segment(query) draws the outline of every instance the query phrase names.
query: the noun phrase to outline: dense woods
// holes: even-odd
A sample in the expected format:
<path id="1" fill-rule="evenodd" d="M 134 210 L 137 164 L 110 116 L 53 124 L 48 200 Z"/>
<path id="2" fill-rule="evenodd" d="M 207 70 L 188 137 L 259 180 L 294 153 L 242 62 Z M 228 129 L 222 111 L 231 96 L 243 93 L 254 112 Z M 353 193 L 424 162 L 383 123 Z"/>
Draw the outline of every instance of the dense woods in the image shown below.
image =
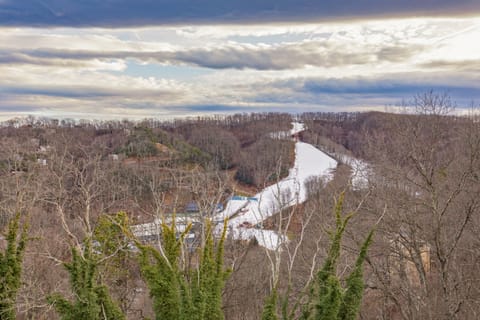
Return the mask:
<path id="1" fill-rule="evenodd" d="M 279 250 L 267 250 L 252 241 L 234 241 L 225 233 L 219 237 L 211 220 L 217 205 L 235 194 L 250 195 L 286 176 L 294 161 L 294 142 L 290 139 L 278 139 L 270 133 L 290 130 L 293 119 L 289 114 L 247 114 L 166 121 L 83 121 L 28 118 L 8 121 L 0 127 L 0 229 L 6 237 L 0 238 L 0 280 L 8 274 L 13 284 L 0 287 L 0 319 L 183 319 L 465 319 L 476 319 L 480 313 L 480 199 L 480 122 L 477 116 L 454 116 L 453 105 L 448 96 L 431 93 L 416 96 L 405 108 L 409 113 L 305 113 L 297 117 L 307 128 L 299 137 L 339 160 L 333 180 L 311 179 L 308 185 L 308 202 L 287 208 L 265 221 L 263 227 L 283 234 L 289 241 Z M 132 234 L 129 226 L 151 221 L 155 218 L 163 218 L 162 233 L 147 244 Z M 352 157 L 368 163 L 368 184 L 360 188 L 351 183 Z M 193 201 L 199 220 L 178 233 L 171 214 L 188 215 L 186 208 Z M 11 273 L 5 267 L 7 259 L 20 262 Z M 21 278 L 10 277 L 21 272 Z"/>

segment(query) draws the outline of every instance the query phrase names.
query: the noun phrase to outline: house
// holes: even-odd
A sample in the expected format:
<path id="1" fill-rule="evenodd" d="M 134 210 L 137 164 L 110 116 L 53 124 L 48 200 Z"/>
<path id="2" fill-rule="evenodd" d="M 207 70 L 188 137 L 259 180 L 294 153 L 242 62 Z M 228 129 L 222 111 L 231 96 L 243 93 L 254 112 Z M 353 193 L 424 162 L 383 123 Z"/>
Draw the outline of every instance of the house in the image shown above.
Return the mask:
<path id="1" fill-rule="evenodd" d="M 185 210 L 186 212 L 191 213 L 196 213 L 200 211 L 198 206 L 197 203 L 193 202 L 190 202 L 186 205 Z"/>
<path id="2" fill-rule="evenodd" d="M 155 219 L 153 222 L 135 225 L 131 226 L 130 228 L 134 236 L 139 240 L 144 243 L 156 243 L 160 239 L 162 230 L 162 221 L 159 219 Z M 181 219 L 176 219 L 175 226 L 177 239 L 179 239 L 180 235 L 185 233 L 187 229 L 191 226 L 188 233 L 184 236 L 184 242 L 189 250 L 193 252 L 198 244 L 197 238 L 198 232 L 198 224 L 195 220 L 189 219 Z M 168 224 L 172 222 L 171 217 L 165 221 Z"/>

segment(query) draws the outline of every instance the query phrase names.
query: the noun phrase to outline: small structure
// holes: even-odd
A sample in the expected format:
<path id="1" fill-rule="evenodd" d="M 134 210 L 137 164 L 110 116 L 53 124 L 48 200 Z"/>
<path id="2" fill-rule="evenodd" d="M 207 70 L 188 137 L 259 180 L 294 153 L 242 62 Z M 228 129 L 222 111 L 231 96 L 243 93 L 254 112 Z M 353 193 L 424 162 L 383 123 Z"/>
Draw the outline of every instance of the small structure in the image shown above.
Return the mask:
<path id="1" fill-rule="evenodd" d="M 187 204 L 185 208 L 185 211 L 189 213 L 196 213 L 200 211 L 198 206 L 197 203 L 196 203 L 192 201 Z"/>
<path id="2" fill-rule="evenodd" d="M 162 221 L 156 218 L 153 222 L 135 225 L 131 226 L 130 228 L 134 236 L 138 238 L 142 242 L 150 243 L 158 240 L 161 234 L 162 228 Z M 180 234 L 184 232 L 189 224 L 195 222 L 189 221 L 183 221 L 177 220 L 175 226 L 177 234 Z M 196 237 L 194 234 L 186 236 L 191 240 Z M 168 221 L 165 223 L 169 223 Z"/>

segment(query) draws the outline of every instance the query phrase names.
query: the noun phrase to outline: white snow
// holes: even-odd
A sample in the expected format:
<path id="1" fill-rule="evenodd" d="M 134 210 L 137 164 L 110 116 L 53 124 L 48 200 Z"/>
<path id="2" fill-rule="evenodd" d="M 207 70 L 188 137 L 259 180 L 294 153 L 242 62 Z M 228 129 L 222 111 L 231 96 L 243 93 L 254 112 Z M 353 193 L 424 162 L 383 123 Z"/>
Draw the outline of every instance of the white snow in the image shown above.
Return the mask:
<path id="1" fill-rule="evenodd" d="M 350 156 L 344 155 L 337 156 L 340 160 L 340 161 L 350 166 L 352 170 L 351 181 L 353 189 L 358 190 L 368 188 L 369 182 L 369 178 L 372 174 L 372 170 L 368 163 L 362 160 Z"/>
<path id="2" fill-rule="evenodd" d="M 276 213 L 282 209 L 297 204 L 305 202 L 307 197 L 307 191 L 304 183 L 311 177 L 323 176 L 327 180 L 332 178 L 331 170 L 336 167 L 337 161 L 327 155 L 309 144 L 301 142 L 296 142 L 295 147 L 296 156 L 294 166 L 290 171 L 288 177 L 266 188 L 254 196 L 259 201 L 251 200 L 232 200 L 228 202 L 225 210 L 219 214 L 218 219 L 230 217 L 239 211 L 243 206 L 245 208 L 229 221 L 229 225 L 235 225 L 247 222 L 253 225 L 257 224 Z"/>
<path id="3" fill-rule="evenodd" d="M 227 203 L 226 209 L 217 216 L 217 219 L 231 218 L 228 223 L 231 234 L 234 239 L 245 239 L 255 237 L 260 245 L 272 250 L 277 248 L 285 240 L 273 231 L 269 230 L 255 229 L 251 227 L 260 225 L 264 220 L 278 212 L 282 209 L 287 207 L 305 202 L 307 198 L 307 191 L 304 183 L 311 177 L 316 177 L 323 176 L 328 182 L 332 177 L 332 171 L 337 165 L 337 161 L 330 157 L 326 154 L 309 144 L 298 141 L 295 145 L 295 154 L 296 154 L 294 167 L 290 169 L 288 177 L 266 188 L 254 196 L 259 201 L 251 200 L 232 200 Z M 291 132 L 296 133 L 303 130 L 303 124 L 295 123 Z"/>
<path id="4" fill-rule="evenodd" d="M 299 122 L 294 122 L 292 123 L 292 127 L 289 131 L 285 131 L 273 132 L 268 135 L 273 139 L 287 139 L 300 132 L 305 130 L 304 124 Z"/>
<path id="5" fill-rule="evenodd" d="M 249 200 L 229 200 L 225 206 L 225 210 L 221 212 L 217 215 L 215 220 L 222 220 L 226 218 L 230 217 L 246 206 L 249 202 Z"/>
<path id="6" fill-rule="evenodd" d="M 298 122 L 292 122 L 292 127 L 294 127 L 290 130 L 290 134 L 293 135 L 300 132 L 305 130 L 304 123 Z"/>
<path id="7" fill-rule="evenodd" d="M 271 230 L 267 230 L 250 228 L 236 227 L 238 228 L 230 228 L 229 234 L 231 234 L 234 239 L 241 240 L 249 240 L 255 238 L 260 246 L 264 247 L 270 250 L 275 250 L 283 243 L 288 240 L 285 237 L 281 236 L 276 232 Z"/>
<path id="8" fill-rule="evenodd" d="M 275 184 L 267 187 L 253 197 L 248 198 L 232 199 L 227 202 L 224 210 L 215 216 L 215 220 L 219 222 L 229 217 L 228 226 L 228 233 L 233 239 L 244 240 L 256 238 L 258 244 L 270 250 L 275 250 L 288 239 L 274 231 L 261 229 L 263 221 L 283 209 L 307 201 L 307 193 L 305 182 L 312 177 L 323 177 L 328 182 L 333 176 L 332 171 L 337 165 L 337 161 L 313 146 L 302 142 L 295 142 L 295 162 L 287 177 Z M 158 233 L 160 221 L 132 226 L 132 232 L 138 236 L 144 236 Z M 280 134 L 273 134 L 272 137 L 289 137 L 304 130 L 303 123 L 294 122 L 291 131 Z M 178 231 L 182 231 L 183 225 L 177 225 Z M 216 229 L 221 230 L 220 222 Z"/>

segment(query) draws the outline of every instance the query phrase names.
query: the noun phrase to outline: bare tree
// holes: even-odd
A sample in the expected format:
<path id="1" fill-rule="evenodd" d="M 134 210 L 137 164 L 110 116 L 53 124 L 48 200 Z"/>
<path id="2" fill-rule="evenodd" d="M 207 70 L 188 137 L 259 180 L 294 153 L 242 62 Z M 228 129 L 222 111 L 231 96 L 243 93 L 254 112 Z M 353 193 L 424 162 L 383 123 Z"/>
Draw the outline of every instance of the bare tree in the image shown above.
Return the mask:
<path id="1" fill-rule="evenodd" d="M 478 294 L 472 289 L 478 282 L 476 263 L 480 257 L 480 253 L 467 249 L 472 238 L 471 227 L 480 209 L 477 194 L 479 189 L 478 176 L 480 151 L 479 146 L 480 131 L 478 125 L 471 119 L 454 117 L 448 113 L 455 107 L 447 95 L 430 92 L 415 97 L 407 109 L 416 111 L 415 115 L 394 115 L 386 128 L 388 135 L 372 136 L 372 158 L 375 162 L 376 184 L 376 197 L 389 208 L 382 227 L 383 247 L 389 253 L 370 261 L 377 280 L 375 286 L 380 289 L 385 300 L 385 318 L 400 317 L 404 319 L 460 319 L 471 318 L 478 313 Z"/>

